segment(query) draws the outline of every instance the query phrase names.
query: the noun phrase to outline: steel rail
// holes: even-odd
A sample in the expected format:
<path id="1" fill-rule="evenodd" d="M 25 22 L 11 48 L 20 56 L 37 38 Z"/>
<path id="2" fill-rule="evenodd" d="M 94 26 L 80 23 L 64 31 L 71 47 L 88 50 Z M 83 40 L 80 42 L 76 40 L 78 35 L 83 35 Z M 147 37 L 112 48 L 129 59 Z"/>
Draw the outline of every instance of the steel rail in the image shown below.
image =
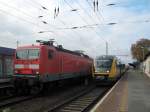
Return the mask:
<path id="1" fill-rule="evenodd" d="M 101 98 L 102 98 L 103 95 L 108 91 L 110 87 L 99 87 L 93 86 L 95 87 L 92 87 L 72 97 L 71 98 L 64 101 L 59 104 L 54 106 L 55 107 L 50 108 L 46 111 L 43 112 L 83 112 L 87 111 Z"/>
<path id="2" fill-rule="evenodd" d="M 8 98 L 8 99 L 2 101 L 1 103 L 0 101 L 0 108 L 3 108 L 14 105 L 18 103 L 24 102 L 25 101 L 30 100 L 36 97 L 37 96 L 19 96 L 17 97 Z"/>

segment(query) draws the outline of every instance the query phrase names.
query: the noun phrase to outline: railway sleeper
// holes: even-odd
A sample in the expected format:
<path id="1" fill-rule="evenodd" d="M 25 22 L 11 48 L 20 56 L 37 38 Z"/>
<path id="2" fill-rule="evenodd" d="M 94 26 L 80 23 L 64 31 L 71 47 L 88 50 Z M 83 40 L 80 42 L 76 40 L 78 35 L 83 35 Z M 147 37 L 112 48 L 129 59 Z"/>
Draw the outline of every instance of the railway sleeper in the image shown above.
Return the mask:
<path id="1" fill-rule="evenodd" d="M 85 103 L 83 102 L 90 102 L 94 100 L 92 99 L 79 99 L 78 101 Z"/>
<path id="2" fill-rule="evenodd" d="M 58 112 L 79 112 L 81 111 L 73 110 L 69 111 L 71 110 L 63 110 L 63 109 Z"/>
<path id="3" fill-rule="evenodd" d="M 67 106 L 75 106 L 73 107 L 80 106 L 88 106 L 90 104 L 76 104 L 72 103 L 74 104 L 70 104 Z"/>
<path id="4" fill-rule="evenodd" d="M 76 107 L 78 108 L 72 107 L 65 107 L 62 109 L 60 110 L 70 110 L 70 112 L 72 112 L 72 110 L 80 111 L 80 112 L 85 108 L 81 107 Z"/>
<path id="5" fill-rule="evenodd" d="M 80 100 L 92 100 L 96 98 L 97 97 L 87 97 L 89 98 L 85 97 L 87 98 L 83 98 Z"/>
<path id="6" fill-rule="evenodd" d="M 69 108 L 67 107 L 72 108 L 83 108 L 87 106 L 88 105 L 70 105 L 63 107 L 66 108 L 66 107 Z"/>
<path id="7" fill-rule="evenodd" d="M 96 97 L 96 95 L 88 95 L 84 96 L 84 98 L 89 98 Z"/>
<path id="8" fill-rule="evenodd" d="M 88 104 L 92 102 L 90 101 L 91 102 L 79 101 L 74 101 L 75 103 L 80 104 Z"/>

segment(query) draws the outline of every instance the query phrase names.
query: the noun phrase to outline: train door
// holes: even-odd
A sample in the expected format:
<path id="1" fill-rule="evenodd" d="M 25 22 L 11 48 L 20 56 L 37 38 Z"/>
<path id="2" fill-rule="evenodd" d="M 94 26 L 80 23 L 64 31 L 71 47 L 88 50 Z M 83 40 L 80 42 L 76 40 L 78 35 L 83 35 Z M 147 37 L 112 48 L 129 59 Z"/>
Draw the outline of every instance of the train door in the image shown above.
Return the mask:
<path id="1" fill-rule="evenodd" d="M 64 70 L 64 66 L 63 63 L 64 65 L 63 58 L 63 53 L 59 51 L 59 56 L 58 54 L 59 63 L 58 61 L 59 65 L 59 79 L 62 79 Z"/>
<path id="2" fill-rule="evenodd" d="M 121 73 L 121 65 L 120 61 L 117 60 L 117 75 L 120 75 Z"/>
<path id="3" fill-rule="evenodd" d="M 63 53 L 59 51 L 58 53 L 58 57 L 59 63 L 58 61 L 59 68 L 59 72 L 61 78 L 61 74 L 63 74 Z"/>
<path id="4" fill-rule="evenodd" d="M 58 59 L 56 50 L 52 49 L 48 49 L 48 63 L 47 61 L 48 65 L 48 71 L 49 73 L 54 74 L 54 75 L 59 73 L 59 62 L 58 64 L 59 60 Z"/>

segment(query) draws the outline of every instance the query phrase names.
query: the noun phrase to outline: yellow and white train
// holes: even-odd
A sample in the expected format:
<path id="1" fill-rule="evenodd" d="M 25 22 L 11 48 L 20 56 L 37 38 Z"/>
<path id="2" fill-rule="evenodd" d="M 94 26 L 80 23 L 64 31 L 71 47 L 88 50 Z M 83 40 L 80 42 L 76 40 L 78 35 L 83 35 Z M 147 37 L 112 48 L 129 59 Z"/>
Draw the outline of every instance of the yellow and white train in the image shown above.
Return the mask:
<path id="1" fill-rule="evenodd" d="M 93 73 L 93 77 L 97 80 L 110 81 L 110 82 L 115 81 L 125 72 L 125 64 L 121 64 L 121 63 L 117 58 L 116 56 L 108 55 L 104 55 L 96 57 L 96 59 L 94 61 Z"/>

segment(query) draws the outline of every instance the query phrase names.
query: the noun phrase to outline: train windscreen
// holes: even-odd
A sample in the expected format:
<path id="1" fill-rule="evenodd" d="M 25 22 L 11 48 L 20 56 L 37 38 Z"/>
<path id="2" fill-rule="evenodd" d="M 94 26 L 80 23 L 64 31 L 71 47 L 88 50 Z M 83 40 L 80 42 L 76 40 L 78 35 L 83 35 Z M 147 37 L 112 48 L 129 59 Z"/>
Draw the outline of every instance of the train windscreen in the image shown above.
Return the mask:
<path id="1" fill-rule="evenodd" d="M 17 50 L 16 55 L 16 59 L 38 59 L 40 54 L 40 50 L 38 49 L 19 49 L 21 50 Z"/>
<path id="2" fill-rule="evenodd" d="M 111 68 L 112 62 L 111 58 L 110 60 L 96 60 L 95 66 L 96 72 L 109 72 Z"/>

